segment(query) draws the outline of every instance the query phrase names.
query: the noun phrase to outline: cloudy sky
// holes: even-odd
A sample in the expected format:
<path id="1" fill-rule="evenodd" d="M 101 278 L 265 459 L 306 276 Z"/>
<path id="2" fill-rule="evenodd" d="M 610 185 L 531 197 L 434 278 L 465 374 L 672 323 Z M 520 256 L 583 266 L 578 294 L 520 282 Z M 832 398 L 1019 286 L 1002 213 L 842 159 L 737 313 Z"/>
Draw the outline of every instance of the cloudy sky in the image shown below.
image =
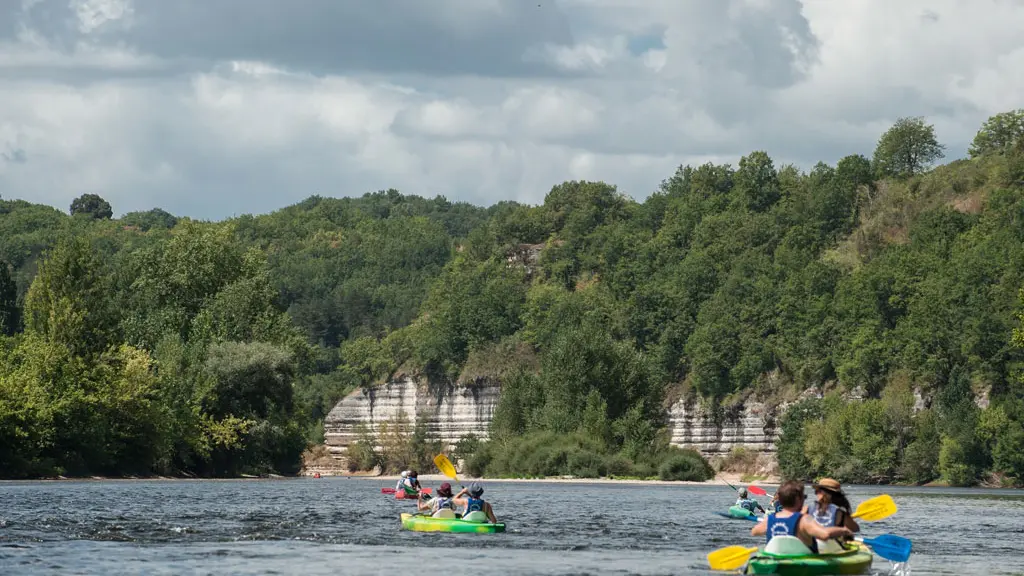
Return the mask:
<path id="1" fill-rule="evenodd" d="M 807 167 L 852 153 L 871 154 L 878 137 L 898 116 L 926 116 L 953 158 L 962 156 L 981 122 L 991 114 L 1024 106 L 1024 0 L 0 0 L 0 195 L 66 208 L 76 195 L 94 191 L 111 201 L 116 214 L 159 206 L 179 215 L 213 219 L 277 209 L 312 195 L 349 196 L 391 187 L 410 193 L 488 205 L 502 199 L 539 203 L 552 185 L 568 179 L 601 179 L 642 200 L 681 164 L 734 161 L 753 150 L 764 149 L 778 162 Z"/>

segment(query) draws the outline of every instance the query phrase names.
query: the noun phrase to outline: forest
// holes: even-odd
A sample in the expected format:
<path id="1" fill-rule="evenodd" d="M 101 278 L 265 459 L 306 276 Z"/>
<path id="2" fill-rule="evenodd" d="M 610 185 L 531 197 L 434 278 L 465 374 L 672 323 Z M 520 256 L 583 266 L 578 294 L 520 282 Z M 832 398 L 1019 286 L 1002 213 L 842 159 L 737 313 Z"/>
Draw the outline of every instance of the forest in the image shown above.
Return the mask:
<path id="1" fill-rule="evenodd" d="M 603 182 L 568 181 L 551 188 L 540 206 L 503 201 L 486 208 L 390 190 L 344 198 L 314 197 L 269 214 L 211 222 L 176 216 L 158 208 L 114 217 L 113 207 L 99 195 L 84 194 L 65 211 L 20 200 L 0 199 L 0 478 L 170 474 L 224 476 L 297 473 L 303 451 L 323 441 L 323 417 L 345 393 L 382 382 L 401 369 L 442 384 L 484 376 L 499 379 L 503 389 L 487 442 L 468 436 L 456 448 L 472 474 L 489 476 L 605 475 L 704 480 L 714 472 L 698 452 L 668 446 L 665 406 L 687 394 L 721 415 L 750 398 L 789 407 L 782 419 L 778 458 L 784 476 L 807 479 L 826 474 L 844 481 L 1016 485 L 1024 483 L 1024 332 L 1020 331 L 1024 280 L 1024 109 L 994 115 L 981 126 L 966 158 L 938 165 L 946 150 L 925 118 L 901 118 L 881 136 L 871 157 L 856 153 L 805 172 L 756 150 L 732 165 L 682 166 L 641 203 Z M 354 467 L 427 465 L 437 443 L 418 424 L 382 454 L 371 431 L 349 451 Z"/>

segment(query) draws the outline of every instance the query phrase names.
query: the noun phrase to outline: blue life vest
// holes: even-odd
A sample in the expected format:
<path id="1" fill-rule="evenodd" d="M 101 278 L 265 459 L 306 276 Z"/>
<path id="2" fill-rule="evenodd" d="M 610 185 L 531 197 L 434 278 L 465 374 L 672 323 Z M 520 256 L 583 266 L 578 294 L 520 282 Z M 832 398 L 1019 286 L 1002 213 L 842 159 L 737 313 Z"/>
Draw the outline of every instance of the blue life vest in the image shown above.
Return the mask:
<path id="1" fill-rule="evenodd" d="M 433 506 L 435 511 L 442 509 L 454 509 L 453 505 L 452 498 L 448 497 L 438 497 L 433 500 Z"/>
<path id="2" fill-rule="evenodd" d="M 467 497 L 467 503 L 464 515 L 474 511 L 485 511 L 484 508 L 485 500 L 471 497 Z"/>
<path id="3" fill-rule="evenodd" d="M 818 524 L 824 527 L 834 527 L 839 509 L 837 505 L 833 504 L 829 504 L 826 508 L 824 512 L 820 511 L 818 506 L 815 504 L 809 509 L 810 515 Z"/>
<path id="4" fill-rule="evenodd" d="M 767 519 L 766 534 L 766 543 L 770 542 L 774 536 L 788 536 L 799 537 L 798 528 L 800 519 L 803 514 L 797 513 L 785 518 L 778 518 L 775 513 L 768 515 Z M 812 545 L 809 547 L 814 554 L 818 552 L 816 540 L 812 540 Z"/>
<path id="5" fill-rule="evenodd" d="M 746 509 L 753 513 L 757 511 L 757 504 L 755 500 L 750 499 L 738 498 L 736 504 L 736 505 Z"/>

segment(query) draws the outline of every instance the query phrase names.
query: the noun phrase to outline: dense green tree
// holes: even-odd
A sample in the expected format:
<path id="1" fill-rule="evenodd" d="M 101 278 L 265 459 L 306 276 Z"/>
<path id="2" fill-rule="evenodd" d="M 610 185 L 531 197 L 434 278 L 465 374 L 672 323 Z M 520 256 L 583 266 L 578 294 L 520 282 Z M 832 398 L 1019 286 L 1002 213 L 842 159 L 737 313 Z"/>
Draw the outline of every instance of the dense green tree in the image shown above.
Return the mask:
<path id="1" fill-rule="evenodd" d="M 922 117 L 898 118 L 894 125 L 880 137 L 874 153 L 873 162 L 876 175 L 880 177 L 909 177 L 919 174 L 930 167 L 934 161 L 944 156 L 944 146 L 940 144 L 936 138 L 933 125 L 927 124 Z"/>
<path id="2" fill-rule="evenodd" d="M 975 157 L 985 154 L 1003 154 L 1010 151 L 1021 142 L 1024 141 L 1024 108 L 994 115 L 988 118 L 976 135 L 969 149 L 970 156 Z"/>
<path id="3" fill-rule="evenodd" d="M 110 204 L 97 194 L 86 193 L 73 200 L 70 206 L 70 212 L 72 216 L 81 215 L 94 219 L 109 219 L 114 215 Z"/>

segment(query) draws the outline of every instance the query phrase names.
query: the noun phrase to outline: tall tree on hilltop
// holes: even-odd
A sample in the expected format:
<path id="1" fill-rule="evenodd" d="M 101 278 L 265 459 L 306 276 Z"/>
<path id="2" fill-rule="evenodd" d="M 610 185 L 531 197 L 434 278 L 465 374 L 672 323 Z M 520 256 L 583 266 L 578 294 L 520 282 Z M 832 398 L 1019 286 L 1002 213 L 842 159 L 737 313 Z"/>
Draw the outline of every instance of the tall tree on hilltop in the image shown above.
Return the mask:
<path id="1" fill-rule="evenodd" d="M 94 194 L 83 194 L 72 202 L 70 208 L 70 212 L 72 216 L 80 214 L 96 219 L 110 219 L 113 214 L 111 204 L 98 195 Z"/>
<path id="2" fill-rule="evenodd" d="M 976 135 L 969 149 L 969 153 L 972 158 L 986 154 L 1002 154 L 1024 140 L 1024 108 L 993 115 L 986 121 Z"/>
<path id="3" fill-rule="evenodd" d="M 880 177 L 911 177 L 928 169 L 934 161 L 944 157 L 944 146 L 937 141 L 933 125 L 925 123 L 923 117 L 913 117 L 911 118 L 899 118 L 894 125 L 881 136 L 874 152 L 873 163 L 876 175 Z"/>

